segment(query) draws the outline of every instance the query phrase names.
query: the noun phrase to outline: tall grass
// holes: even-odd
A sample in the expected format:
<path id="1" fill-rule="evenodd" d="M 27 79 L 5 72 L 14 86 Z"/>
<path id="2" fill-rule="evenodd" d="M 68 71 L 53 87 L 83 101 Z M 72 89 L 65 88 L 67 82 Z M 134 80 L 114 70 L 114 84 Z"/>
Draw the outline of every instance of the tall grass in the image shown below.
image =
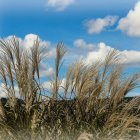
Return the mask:
<path id="1" fill-rule="evenodd" d="M 1 99 L 0 104 L 0 139 L 14 140 L 18 139 L 57 140 L 79 140 L 86 139 L 84 140 L 93 139 L 117 139 L 122 138 L 127 139 L 131 139 L 139 136 L 140 118 L 139 108 L 140 98 L 136 97 L 129 101 L 126 100 L 126 95 L 139 86 L 139 82 L 140 74 L 138 73 L 125 77 L 123 75 L 123 67 L 121 63 L 120 54 L 114 50 L 109 52 L 104 62 L 100 61 L 88 65 L 83 61 L 77 61 L 68 66 L 63 86 L 60 77 L 59 77 L 62 60 L 66 52 L 66 50 L 63 43 L 59 43 L 56 48 L 55 69 L 55 73 L 53 76 L 51 83 L 51 94 L 50 98 L 42 96 L 44 92 L 41 83 L 40 71 L 39 67 L 42 60 L 42 49 L 40 46 L 38 38 L 34 43 L 34 46 L 28 51 L 21 47 L 18 38 L 14 37 L 12 39 L 6 40 L 0 40 L 0 48 L 1 52 L 0 57 L 0 79 L 7 97 L 6 99 Z"/>

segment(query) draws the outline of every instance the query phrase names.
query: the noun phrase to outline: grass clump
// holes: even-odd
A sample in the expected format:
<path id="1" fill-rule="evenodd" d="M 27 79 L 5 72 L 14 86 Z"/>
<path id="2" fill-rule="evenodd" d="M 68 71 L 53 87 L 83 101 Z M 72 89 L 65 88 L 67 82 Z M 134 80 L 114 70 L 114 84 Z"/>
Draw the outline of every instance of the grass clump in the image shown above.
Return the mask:
<path id="1" fill-rule="evenodd" d="M 59 77 L 63 56 L 65 55 L 66 51 L 63 43 L 59 43 L 56 48 L 55 73 L 51 81 L 50 80 L 51 86 L 50 90 L 51 96 L 43 96 L 44 91 L 41 84 L 40 69 L 40 63 L 43 57 L 42 52 L 38 39 L 34 42 L 34 46 L 27 51 L 21 47 L 18 38 L 14 37 L 9 40 L 0 40 L 1 55 L 0 56 L 0 78 L 5 94 L 6 92 L 7 98 L 0 99 L 0 139 L 15 140 L 19 139 L 54 140 L 87 140 L 94 139 L 92 140 L 105 139 L 131 139 L 139 136 L 140 124 L 140 115 L 139 108 L 140 98 L 138 97 L 129 100 L 126 96 L 128 93 L 139 86 L 139 81 L 140 75 L 137 73 L 127 77 L 124 77 L 122 72 L 123 68 L 122 64 L 120 62 L 120 55 L 115 49 L 109 52 L 104 62 L 98 61 L 88 66 L 84 61 L 77 61 L 68 66 L 63 86 L 61 80 Z"/>

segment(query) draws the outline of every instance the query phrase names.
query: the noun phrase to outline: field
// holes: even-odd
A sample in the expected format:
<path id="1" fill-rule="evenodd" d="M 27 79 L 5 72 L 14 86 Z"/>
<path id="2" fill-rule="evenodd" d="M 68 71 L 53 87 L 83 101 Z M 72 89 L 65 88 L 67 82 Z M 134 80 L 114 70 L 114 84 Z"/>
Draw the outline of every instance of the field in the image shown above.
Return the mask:
<path id="1" fill-rule="evenodd" d="M 0 79 L 3 86 L 3 89 L 7 96 L 6 98 L 1 98 L 0 103 L 0 139 L 9 140 L 50 140 L 102 140 L 122 139 L 127 140 L 138 139 L 140 134 L 140 113 L 139 109 L 140 101 L 140 97 L 128 98 L 127 95 L 133 90 L 139 87 L 140 80 L 139 82 L 140 75 L 138 72 L 131 75 L 123 75 L 123 66 L 121 63 L 121 55 L 115 50 L 110 50 L 104 62 L 100 61 L 94 63 L 90 65 L 86 65 L 81 59 L 68 66 L 63 85 L 59 75 L 60 70 L 66 50 L 63 43 L 59 43 L 56 48 L 55 68 L 55 72 L 50 81 L 50 97 L 42 86 L 40 74 L 40 64 L 45 58 L 43 54 L 43 48 L 40 47 L 38 39 L 34 42 L 34 47 L 28 52 L 21 47 L 18 38 L 14 37 L 8 40 L 0 40 L 0 47 L 1 51 L 0 58 Z"/>

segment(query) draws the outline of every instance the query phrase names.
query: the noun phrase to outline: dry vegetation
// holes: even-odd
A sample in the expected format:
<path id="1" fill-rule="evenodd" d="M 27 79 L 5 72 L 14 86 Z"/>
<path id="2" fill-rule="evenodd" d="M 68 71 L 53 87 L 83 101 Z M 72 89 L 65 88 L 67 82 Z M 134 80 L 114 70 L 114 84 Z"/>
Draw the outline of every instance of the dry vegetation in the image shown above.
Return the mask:
<path id="1" fill-rule="evenodd" d="M 14 36 L 11 40 L 0 40 L 0 47 L 1 51 L 0 58 L 0 79 L 7 97 L 6 99 L 1 99 L 0 104 L 0 139 L 9 140 L 29 140 L 80 140 L 121 139 L 136 139 L 139 137 L 140 123 L 140 114 L 139 110 L 140 98 L 136 97 L 129 101 L 125 101 L 125 96 L 132 90 L 138 87 L 140 75 L 138 73 L 125 77 L 122 72 L 123 68 L 122 64 L 119 63 L 120 59 L 118 52 L 114 50 L 109 52 L 104 62 L 100 61 L 87 66 L 83 61 L 77 61 L 68 67 L 67 73 L 66 73 L 64 86 L 62 87 L 61 80 L 59 77 L 62 59 L 66 52 L 64 46 L 61 42 L 56 48 L 55 73 L 51 82 L 51 97 L 43 96 L 44 92 L 40 80 L 40 73 L 39 66 L 42 59 L 42 48 L 40 48 L 38 39 L 34 42 L 34 47 L 27 51 L 19 45 L 19 40 Z M 18 87 L 18 95 L 19 99 L 16 98 L 17 90 Z M 60 92 L 60 87 L 63 91 Z M 69 97 L 72 97 L 70 101 Z"/>

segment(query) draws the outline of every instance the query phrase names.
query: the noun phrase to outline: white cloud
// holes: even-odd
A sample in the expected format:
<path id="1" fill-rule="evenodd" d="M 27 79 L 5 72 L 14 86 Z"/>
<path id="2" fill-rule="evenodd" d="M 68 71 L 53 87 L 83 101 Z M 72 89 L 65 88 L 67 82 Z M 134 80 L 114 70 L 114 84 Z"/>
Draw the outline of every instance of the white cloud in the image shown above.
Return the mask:
<path id="1" fill-rule="evenodd" d="M 35 41 L 38 37 L 39 43 L 40 41 L 40 46 L 48 48 L 51 44 L 49 41 L 44 41 L 40 39 L 37 35 L 33 34 L 27 34 L 23 40 L 22 41 L 22 45 L 27 49 L 33 47 Z"/>
<path id="2" fill-rule="evenodd" d="M 34 34 L 27 34 L 22 41 L 22 39 L 20 39 L 21 44 L 24 48 L 28 50 L 29 49 L 33 47 L 34 45 L 35 40 L 38 38 L 39 42 L 41 47 L 43 47 L 43 52 L 42 53 L 45 57 L 46 58 L 54 58 L 55 56 L 55 49 L 56 48 L 52 47 L 52 45 L 50 41 L 43 40 L 36 35 Z"/>
<path id="3" fill-rule="evenodd" d="M 53 68 L 49 66 L 44 63 L 41 63 L 40 66 L 40 77 L 49 77 L 53 76 L 54 72 L 54 69 Z"/>
<path id="4" fill-rule="evenodd" d="M 56 55 L 56 49 L 54 48 L 53 48 L 49 49 L 49 51 L 47 53 L 47 58 L 54 58 Z"/>
<path id="5" fill-rule="evenodd" d="M 128 64 L 136 64 L 140 63 L 140 51 L 130 50 L 123 50 L 125 51 L 120 51 L 120 52 L 124 57 L 125 55 L 125 63 Z"/>
<path id="6" fill-rule="evenodd" d="M 40 72 L 42 76 L 52 76 L 54 73 L 54 69 L 51 67 L 49 67 L 49 68 L 45 70 Z"/>
<path id="7" fill-rule="evenodd" d="M 33 34 L 29 34 L 27 35 L 26 35 L 23 41 L 23 46 L 27 49 L 33 47 L 34 43 L 34 42 L 37 38 L 37 35 Z"/>
<path id="8" fill-rule="evenodd" d="M 92 43 L 88 43 L 83 39 L 78 39 L 73 42 L 75 43 L 73 43 L 76 48 L 74 48 L 70 51 L 73 51 L 69 53 L 71 55 L 67 55 L 67 59 L 71 60 L 69 62 L 70 64 L 73 60 L 74 59 L 81 59 L 85 58 L 88 64 L 89 63 L 93 61 L 97 61 L 95 60 L 101 59 L 103 60 L 107 54 L 108 54 L 109 50 L 114 49 L 113 47 L 107 45 L 103 42 L 97 43 L 99 44 Z M 140 62 L 140 51 L 134 50 L 128 50 L 120 51 L 118 50 L 123 57 L 124 63 L 129 64 L 136 64 Z M 24 39 L 19 38 L 20 41 L 24 48 L 27 49 L 34 46 L 33 45 L 33 44 L 38 35 L 33 34 L 27 34 Z M 52 46 L 50 42 L 51 41 L 40 40 L 42 39 L 38 38 L 40 41 L 41 46 L 46 46 L 47 50 L 43 52 L 46 54 L 47 58 L 54 58 L 55 56 L 55 49 L 54 47 L 50 47 Z M 44 63 L 41 63 L 40 68 L 41 73 L 40 76 L 43 77 L 43 75 L 48 76 L 50 76 L 54 74 L 54 71 L 52 67 L 48 66 L 46 68 L 46 62 L 42 62 Z M 12 37 L 10 36 L 6 38 L 9 39 Z"/>
<path id="9" fill-rule="evenodd" d="M 97 34 L 101 32 L 107 27 L 114 25 L 118 18 L 117 16 L 107 16 L 103 18 L 92 19 L 86 22 L 85 27 L 86 25 L 89 34 Z"/>
<path id="10" fill-rule="evenodd" d="M 78 46 L 76 47 L 82 47 L 83 45 L 85 49 L 87 44 L 87 50 L 88 48 L 88 44 L 90 44 L 90 46 L 93 46 L 93 49 L 89 51 L 86 52 L 86 56 L 85 54 L 85 50 L 83 53 L 83 57 L 87 64 L 90 64 L 99 60 L 104 61 L 106 56 L 110 50 L 113 50 L 114 48 L 105 44 L 104 42 L 101 42 L 96 45 L 93 43 L 87 43 L 85 40 L 81 39 L 80 40 L 76 41 L 78 40 L 74 41 L 79 43 L 74 43 Z M 140 63 L 140 51 L 134 50 L 122 50 L 124 51 L 116 50 L 120 53 L 121 59 L 121 63 L 125 64 L 129 64 L 132 65 Z M 82 55 L 81 53 L 80 55 Z"/>
<path id="11" fill-rule="evenodd" d="M 0 98 L 4 98 L 8 97 L 7 90 L 6 91 L 5 87 L 3 83 L 0 83 Z M 20 98 L 19 91 L 19 89 L 16 85 L 14 88 L 15 92 L 15 96 L 18 98 Z"/>
<path id="12" fill-rule="evenodd" d="M 89 52 L 87 55 L 86 61 L 87 63 L 91 63 L 95 61 L 100 60 L 104 61 L 106 56 L 110 50 L 111 50 L 115 49 L 111 47 L 106 45 L 105 43 L 99 43 L 97 47 L 98 47 L 98 50 L 96 51 Z M 132 65 L 140 63 L 140 51 L 128 50 L 121 51 L 117 50 L 120 54 L 121 61 L 120 62 L 124 64 L 130 64 Z"/>
<path id="13" fill-rule="evenodd" d="M 127 35 L 136 37 L 140 37 L 140 1 L 138 2 L 137 2 L 133 10 L 132 8 L 127 15 L 127 16 L 123 18 L 119 21 L 119 25 L 118 25 L 117 29 L 121 30 L 127 34 Z"/>
<path id="14" fill-rule="evenodd" d="M 56 10 L 61 11 L 62 11 L 70 5 L 74 3 L 76 1 L 74 0 L 48 0 L 47 3 L 47 7 L 57 8 L 56 9 Z"/>
<path id="15" fill-rule="evenodd" d="M 0 86 L 0 98 L 4 97 L 8 97 L 7 96 L 4 90 L 4 84 L 1 83 Z"/>
<path id="16" fill-rule="evenodd" d="M 49 49 L 51 46 L 51 42 L 49 41 L 42 40 L 38 35 L 34 34 L 29 34 L 25 35 L 25 37 L 23 39 L 19 37 L 17 37 L 19 41 L 20 45 L 21 46 L 25 49 L 28 50 L 33 47 L 36 40 L 37 39 L 38 39 L 41 47 L 43 47 L 45 52 L 48 51 L 49 51 Z M 7 40 L 12 39 L 13 36 L 11 35 L 5 38 L 3 39 Z"/>
<path id="17" fill-rule="evenodd" d="M 106 56 L 111 49 L 114 49 L 109 46 L 106 46 L 106 44 L 102 42 L 103 43 L 99 43 L 97 46 L 97 51 L 92 51 L 88 53 L 86 58 L 85 59 L 88 64 L 93 63 L 91 62 L 95 62 L 99 60 L 100 60 L 104 61 Z"/>
<path id="18" fill-rule="evenodd" d="M 50 81 L 45 81 L 42 85 L 43 89 L 45 89 L 46 91 L 46 89 L 50 91 L 51 89 L 52 84 L 51 83 Z"/>
<path id="19" fill-rule="evenodd" d="M 48 90 L 50 92 L 51 92 L 52 84 L 52 82 L 50 81 L 45 81 L 42 85 L 43 89 Z M 65 82 L 66 84 L 66 79 L 64 78 L 59 81 L 60 82 L 59 89 L 59 93 L 63 93 L 64 92 Z"/>
<path id="20" fill-rule="evenodd" d="M 79 49 L 93 50 L 96 46 L 96 45 L 91 43 L 87 43 L 82 39 L 78 39 L 74 41 L 74 46 L 78 48 Z"/>
<path id="21" fill-rule="evenodd" d="M 23 39 L 18 37 L 20 45 L 21 46 L 26 50 L 29 52 L 28 50 L 34 46 L 34 43 L 36 39 L 38 39 L 41 47 L 43 48 L 42 54 L 45 55 L 45 58 L 53 58 L 55 55 L 55 49 L 56 48 L 52 47 L 52 45 L 50 41 L 42 40 L 38 35 L 34 34 L 27 34 Z M 14 36 L 9 36 L 5 38 L 5 40 L 10 39 Z"/>

